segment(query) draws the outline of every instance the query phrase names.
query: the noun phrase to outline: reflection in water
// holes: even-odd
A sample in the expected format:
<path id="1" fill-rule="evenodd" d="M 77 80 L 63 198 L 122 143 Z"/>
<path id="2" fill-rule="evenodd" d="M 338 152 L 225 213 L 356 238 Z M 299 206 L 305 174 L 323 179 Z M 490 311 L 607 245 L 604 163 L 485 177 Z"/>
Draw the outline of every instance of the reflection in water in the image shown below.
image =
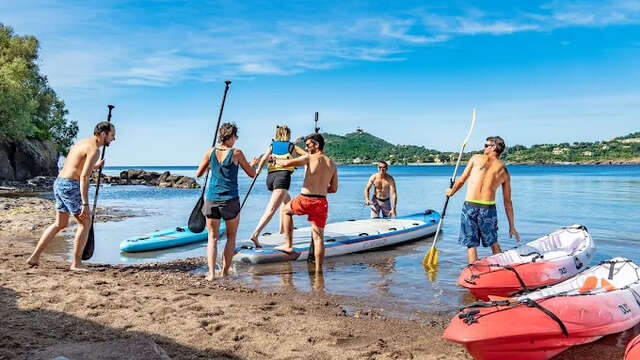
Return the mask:
<path id="1" fill-rule="evenodd" d="M 437 280 L 437 276 L 439 269 L 439 265 L 436 264 L 435 266 L 425 266 L 424 269 L 426 273 L 428 278 L 431 282 L 435 282 Z"/>
<path id="2" fill-rule="evenodd" d="M 308 274 L 310 282 L 310 286 L 314 293 L 322 295 L 325 294 L 325 288 L 324 275 L 323 271 L 315 271 L 315 264 L 312 262 L 307 262 L 307 266 Z"/>
<path id="3" fill-rule="evenodd" d="M 283 266 L 283 269 L 281 273 L 281 284 L 282 288 L 287 290 L 296 288 L 295 287 L 293 281 L 293 270 L 292 266 L 290 262 L 286 262 Z"/>

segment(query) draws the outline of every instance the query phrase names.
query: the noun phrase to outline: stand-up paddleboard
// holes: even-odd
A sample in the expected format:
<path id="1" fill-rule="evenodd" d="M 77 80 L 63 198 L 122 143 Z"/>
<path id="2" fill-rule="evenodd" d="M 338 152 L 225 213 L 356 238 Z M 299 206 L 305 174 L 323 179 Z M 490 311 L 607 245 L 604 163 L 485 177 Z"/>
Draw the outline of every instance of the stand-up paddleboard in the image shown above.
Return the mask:
<path id="1" fill-rule="evenodd" d="M 369 250 L 417 240 L 433 235 L 440 220 L 440 214 L 433 210 L 428 210 L 423 213 L 419 213 L 395 218 L 353 220 L 335 223 L 327 224 L 324 232 L 325 257 L 331 257 Z M 297 261 L 306 260 L 309 256 L 312 227 L 307 227 L 294 230 L 293 239 L 294 252 L 289 254 L 273 248 L 286 242 L 284 234 L 266 234 L 258 238 L 264 248 L 256 248 L 252 245 L 244 245 L 236 248 L 236 254 L 232 261 L 256 264 L 286 261 Z"/>
<path id="2" fill-rule="evenodd" d="M 120 249 L 125 252 L 139 252 L 163 249 L 167 248 L 174 247 L 207 240 L 208 232 L 206 228 L 200 233 L 194 233 L 189 230 L 187 226 L 173 228 L 155 231 L 150 233 L 133 237 L 123 240 L 120 244 Z M 220 236 L 225 232 L 225 226 L 224 221 L 221 221 L 220 228 Z"/>

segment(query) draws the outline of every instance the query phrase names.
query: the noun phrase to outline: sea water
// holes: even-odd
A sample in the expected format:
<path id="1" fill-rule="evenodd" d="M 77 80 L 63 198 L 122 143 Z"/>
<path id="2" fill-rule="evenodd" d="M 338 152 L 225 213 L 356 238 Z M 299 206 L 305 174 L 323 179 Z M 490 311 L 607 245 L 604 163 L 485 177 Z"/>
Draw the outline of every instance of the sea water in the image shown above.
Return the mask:
<path id="1" fill-rule="evenodd" d="M 253 288 L 295 289 L 356 298 L 360 301 L 411 316 L 423 312 L 452 312 L 462 304 L 474 300 L 467 291 L 456 285 L 457 276 L 466 264 L 466 248 L 458 244 L 460 212 L 464 198 L 464 187 L 449 203 L 442 233 L 436 247 L 439 251 L 439 272 L 434 280 L 429 279 L 422 266 L 422 258 L 431 245 L 432 238 L 381 250 L 326 259 L 323 276 L 310 273 L 305 262 L 262 265 L 234 264 L 232 280 Z M 593 264 L 614 256 L 624 256 L 640 262 L 640 249 L 637 245 L 640 238 L 640 166 L 560 166 L 510 165 L 509 169 L 516 226 L 524 243 L 571 224 L 582 224 L 588 228 L 597 249 Z M 129 264 L 205 256 L 206 242 L 159 251 L 131 254 L 120 252 L 119 245 L 123 239 L 155 230 L 186 225 L 189 215 L 202 189 L 180 189 L 113 185 L 100 189 L 99 205 L 119 207 L 143 215 L 117 222 L 99 223 L 94 226 L 96 245 L 92 263 Z M 453 166 L 392 166 L 388 172 L 395 178 L 398 194 L 398 216 L 431 209 L 441 212 Z M 375 166 L 342 166 L 338 168 L 339 186 L 338 193 L 329 195 L 329 222 L 368 217 L 370 211 L 364 204 L 364 188 L 370 175 L 376 171 Z M 257 181 L 242 212 L 237 241 L 247 240 L 256 225 L 270 197 L 265 185 L 266 172 Z M 502 194 L 499 190 L 496 196 L 499 220 L 499 240 L 503 249 L 514 247 L 516 242 L 508 237 L 508 225 L 502 202 Z M 173 174 L 195 176 L 195 167 L 145 167 L 147 171 L 169 171 Z M 291 189 L 292 197 L 300 192 L 304 169 L 298 169 L 293 175 Z M 252 180 L 240 171 L 239 180 L 241 199 L 245 194 Z M 106 167 L 105 174 L 114 175 L 125 169 L 141 167 Z M 264 231 L 275 232 L 278 227 L 277 214 Z M 309 226 L 305 217 L 294 217 L 295 226 Z M 487 256 L 491 251 L 481 248 L 478 255 Z"/>

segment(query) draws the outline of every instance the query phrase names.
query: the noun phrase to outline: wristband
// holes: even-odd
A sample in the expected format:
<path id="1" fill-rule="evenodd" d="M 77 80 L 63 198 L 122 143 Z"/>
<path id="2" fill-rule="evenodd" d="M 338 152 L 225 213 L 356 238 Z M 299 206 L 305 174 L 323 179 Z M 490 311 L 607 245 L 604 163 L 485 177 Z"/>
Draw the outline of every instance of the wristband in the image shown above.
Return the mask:
<path id="1" fill-rule="evenodd" d="M 88 208 L 89 204 L 87 203 L 83 203 L 82 206 L 87 206 Z"/>

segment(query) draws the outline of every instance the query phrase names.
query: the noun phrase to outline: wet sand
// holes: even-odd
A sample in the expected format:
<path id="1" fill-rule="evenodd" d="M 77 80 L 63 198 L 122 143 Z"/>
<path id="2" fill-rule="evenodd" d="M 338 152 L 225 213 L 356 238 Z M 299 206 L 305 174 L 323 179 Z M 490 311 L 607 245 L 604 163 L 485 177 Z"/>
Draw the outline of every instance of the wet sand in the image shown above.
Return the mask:
<path id="1" fill-rule="evenodd" d="M 3 320 L 0 331 L 0 358 L 35 358 L 50 359 L 61 354 L 70 358 L 191 359 L 437 359 L 471 359 L 462 346 L 444 340 L 440 337 L 451 315 L 424 314 L 414 320 L 390 318 L 362 303 L 353 300 L 347 308 L 340 298 L 318 292 L 304 293 L 294 290 L 274 292 L 248 289 L 232 280 L 205 281 L 203 276 L 192 272 L 204 265 L 204 258 L 187 259 L 165 263 L 131 266 L 92 265 L 90 273 L 75 273 L 68 270 L 68 264 L 58 256 L 44 254 L 39 267 L 29 268 L 25 263 L 39 235 L 39 231 L 21 232 L 21 236 L 7 231 L 0 238 L 0 316 Z M 621 359 L 626 342 L 633 338 L 634 330 L 624 334 L 607 337 L 595 343 L 574 348 L 560 355 L 555 359 Z M 23 216 L 28 212 L 25 206 L 11 209 Z"/>

